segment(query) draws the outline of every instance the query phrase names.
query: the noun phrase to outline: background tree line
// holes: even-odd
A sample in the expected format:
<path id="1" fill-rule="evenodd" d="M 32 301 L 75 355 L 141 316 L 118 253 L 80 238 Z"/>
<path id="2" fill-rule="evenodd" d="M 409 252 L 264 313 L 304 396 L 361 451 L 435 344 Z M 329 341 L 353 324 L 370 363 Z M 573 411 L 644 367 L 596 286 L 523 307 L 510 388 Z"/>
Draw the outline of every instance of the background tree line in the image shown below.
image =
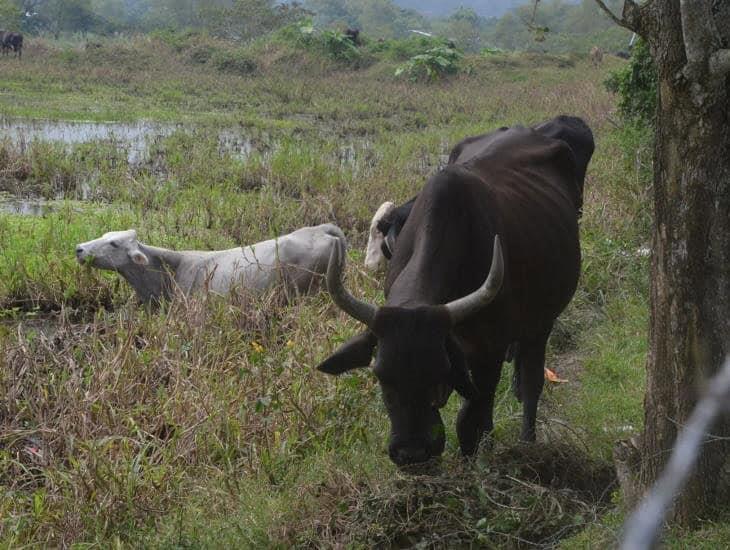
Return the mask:
<path id="1" fill-rule="evenodd" d="M 592 0 L 582 0 L 577 3 L 566 0 L 553 0 L 539 3 L 536 11 L 531 4 L 514 7 L 516 0 L 505 0 L 499 4 L 500 11 L 513 8 L 499 17 L 483 16 L 472 7 L 457 7 L 445 15 L 429 18 L 424 13 L 434 13 L 429 4 L 421 7 L 422 12 L 403 6 L 414 5 L 402 0 L 397 3 L 391 0 L 309 0 L 281 3 L 274 0 L 0 0 L 0 26 L 9 29 L 17 29 L 30 34 L 92 33 L 101 35 L 147 32 L 158 30 L 192 30 L 203 31 L 215 36 L 236 41 L 248 41 L 310 15 L 316 24 L 323 27 L 356 27 L 372 38 L 397 38 L 405 36 L 412 30 L 421 30 L 454 40 L 458 47 L 467 51 L 478 51 L 485 48 L 555 52 L 584 51 L 595 43 L 609 50 L 625 49 L 628 34 L 626 30 L 617 27 L 600 11 Z"/>

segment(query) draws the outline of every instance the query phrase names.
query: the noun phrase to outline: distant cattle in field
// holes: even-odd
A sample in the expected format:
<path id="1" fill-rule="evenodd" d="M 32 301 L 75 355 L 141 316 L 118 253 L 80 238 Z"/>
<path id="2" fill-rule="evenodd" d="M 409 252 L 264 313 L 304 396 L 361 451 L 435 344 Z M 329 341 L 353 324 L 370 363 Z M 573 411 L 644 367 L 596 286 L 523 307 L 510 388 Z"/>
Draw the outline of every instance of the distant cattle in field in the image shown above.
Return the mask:
<path id="1" fill-rule="evenodd" d="M 629 59 L 630 57 L 630 53 L 627 51 L 617 51 L 613 54 L 617 57 L 623 59 Z"/>
<path id="2" fill-rule="evenodd" d="M 23 41 L 23 36 L 21 33 L 0 31 L 0 33 L 2 44 L 2 53 L 7 56 L 12 51 L 20 58 L 22 53 Z"/>
<path id="3" fill-rule="evenodd" d="M 359 29 L 347 28 L 344 32 L 345 37 L 349 39 L 354 45 L 360 45 L 360 38 L 359 40 L 360 31 Z"/>
<path id="4" fill-rule="evenodd" d="M 595 46 L 594 45 L 590 51 L 590 57 L 592 62 L 595 67 L 599 67 L 602 62 L 604 53 L 601 47 Z"/>
<path id="5" fill-rule="evenodd" d="M 301 228 L 289 234 L 248 246 L 216 251 L 176 251 L 147 245 L 138 241 L 136 230 L 110 232 L 97 239 L 76 245 L 76 255 L 78 262 L 102 269 L 116 271 L 131 284 L 141 301 L 155 303 L 170 297 L 176 288 L 186 294 L 201 290 L 224 295 L 237 285 L 255 291 L 262 291 L 283 282 L 288 290 L 306 294 L 317 289 L 326 270 L 333 245 L 338 241 L 345 242 L 345 237 L 340 228 L 332 224 L 323 225 Z"/>

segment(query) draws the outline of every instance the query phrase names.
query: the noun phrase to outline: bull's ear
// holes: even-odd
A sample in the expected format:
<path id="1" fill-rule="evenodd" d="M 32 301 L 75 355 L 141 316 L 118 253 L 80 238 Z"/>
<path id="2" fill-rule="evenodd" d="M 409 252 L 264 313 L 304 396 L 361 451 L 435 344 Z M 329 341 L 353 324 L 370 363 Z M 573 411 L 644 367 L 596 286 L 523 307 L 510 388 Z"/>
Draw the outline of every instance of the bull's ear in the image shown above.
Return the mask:
<path id="1" fill-rule="evenodd" d="M 369 330 L 352 338 L 339 347 L 330 357 L 317 366 L 317 370 L 332 375 L 337 375 L 356 368 L 367 367 L 371 361 L 374 349 L 377 343 L 376 338 Z"/>

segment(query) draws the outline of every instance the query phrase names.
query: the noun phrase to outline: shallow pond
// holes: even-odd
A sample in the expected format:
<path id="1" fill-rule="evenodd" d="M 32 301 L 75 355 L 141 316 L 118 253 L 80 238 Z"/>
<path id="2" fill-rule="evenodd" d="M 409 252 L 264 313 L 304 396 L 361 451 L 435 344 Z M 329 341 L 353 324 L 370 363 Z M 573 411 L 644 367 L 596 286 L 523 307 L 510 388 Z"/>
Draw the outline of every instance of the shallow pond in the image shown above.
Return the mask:
<path id="1" fill-rule="evenodd" d="M 58 200 L 46 200 L 38 198 L 23 198 L 17 197 L 9 193 L 0 192 L 0 214 L 9 214 L 31 216 L 43 216 L 60 210 L 64 204 L 72 203 L 74 211 L 82 211 L 81 202 Z"/>
<path id="2" fill-rule="evenodd" d="M 0 139 L 7 139 L 24 152 L 30 142 L 39 141 L 63 143 L 69 146 L 86 143 L 97 142 L 108 143 L 125 152 L 130 165 L 137 165 L 149 159 L 150 148 L 175 132 L 180 131 L 192 134 L 200 130 L 196 126 L 180 123 L 166 123 L 147 121 L 125 122 L 61 121 L 33 119 L 0 118 Z M 253 143 L 245 128 L 228 127 L 217 131 L 220 152 L 244 158 L 250 155 L 254 149 Z"/>

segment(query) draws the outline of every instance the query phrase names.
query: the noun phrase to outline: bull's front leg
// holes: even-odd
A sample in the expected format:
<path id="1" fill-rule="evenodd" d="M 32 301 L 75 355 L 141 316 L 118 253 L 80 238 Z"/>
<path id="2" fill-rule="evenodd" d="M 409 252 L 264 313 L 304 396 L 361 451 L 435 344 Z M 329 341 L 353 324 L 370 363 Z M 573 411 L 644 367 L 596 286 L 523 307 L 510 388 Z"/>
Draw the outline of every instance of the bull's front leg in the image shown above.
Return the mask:
<path id="1" fill-rule="evenodd" d="M 458 415 L 456 427 L 460 446 L 463 455 L 468 456 L 473 455 L 477 450 L 482 437 L 489 434 L 493 429 L 493 415 L 494 397 L 500 377 L 504 352 L 485 358 L 475 358 L 468 361 L 474 383 L 479 393 L 476 398 L 464 400 Z"/>

